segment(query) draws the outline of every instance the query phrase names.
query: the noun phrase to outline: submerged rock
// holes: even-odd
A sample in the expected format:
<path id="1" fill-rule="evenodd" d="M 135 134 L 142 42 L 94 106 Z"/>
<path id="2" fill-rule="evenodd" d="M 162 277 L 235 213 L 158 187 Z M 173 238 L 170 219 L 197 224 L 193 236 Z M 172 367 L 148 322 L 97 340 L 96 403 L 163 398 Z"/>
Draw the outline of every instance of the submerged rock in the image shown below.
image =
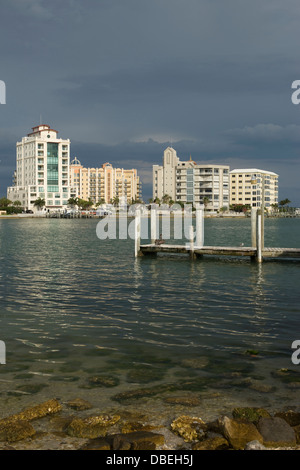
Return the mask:
<path id="1" fill-rule="evenodd" d="M 188 358 L 183 360 L 182 359 L 181 366 L 189 368 L 200 369 L 202 369 L 208 366 L 209 362 L 209 358 L 205 357 L 197 357 L 193 358 Z"/>
<path id="2" fill-rule="evenodd" d="M 155 450 L 157 446 L 162 446 L 166 440 L 162 434 L 144 431 L 138 431 L 124 434 L 118 434 L 107 436 L 106 440 L 110 443 L 113 450 Z"/>
<path id="3" fill-rule="evenodd" d="M 119 379 L 113 376 L 106 375 L 102 375 L 100 376 L 94 376 L 90 378 L 89 377 L 88 383 L 90 386 L 99 387 L 108 387 L 106 388 L 114 387 L 118 385 L 119 385 Z"/>
<path id="4" fill-rule="evenodd" d="M 194 406 L 198 406 L 201 404 L 201 400 L 197 397 L 193 396 L 176 396 L 172 397 L 168 397 L 164 400 L 166 404 L 167 403 L 173 405 L 180 405 L 192 407 Z"/>
<path id="5" fill-rule="evenodd" d="M 294 370 L 283 368 L 280 369 L 275 371 L 271 373 L 272 376 L 279 379 L 283 382 L 289 384 L 296 384 L 296 385 L 300 383 L 300 376 L 299 372 Z"/>
<path id="6" fill-rule="evenodd" d="M 157 446 L 161 446 L 164 444 L 165 440 L 164 436 L 161 434 L 150 432 L 140 431 L 138 432 L 133 432 L 125 434 L 117 434 L 107 435 L 105 439 L 101 438 L 93 439 L 83 446 L 81 450 L 150 450 L 155 450 Z"/>
<path id="7" fill-rule="evenodd" d="M 31 437 L 35 435 L 35 431 L 33 427 L 29 422 L 23 421 L 10 421 L 4 422 L 3 419 L 0 425 L 0 441 L 13 442 L 19 441 L 26 438 Z"/>
<path id="8" fill-rule="evenodd" d="M 52 399 L 35 406 L 27 408 L 23 411 L 14 415 L 12 415 L 7 418 L 0 420 L 0 424 L 4 421 L 29 421 L 59 412 L 62 408 L 61 404 L 56 399 Z"/>
<path id="9" fill-rule="evenodd" d="M 107 434 L 108 428 L 118 422 L 121 417 L 117 415 L 113 416 L 105 415 L 100 415 L 98 416 L 92 416 L 84 419 L 78 418 L 73 419 L 67 428 L 67 434 L 74 437 L 83 438 L 89 438 L 91 439 L 104 436 Z"/>
<path id="10" fill-rule="evenodd" d="M 225 438 L 221 437 L 214 437 L 212 438 L 206 439 L 193 445 L 191 450 L 211 450 L 209 451 L 216 450 L 225 450 L 229 448 L 229 444 L 227 440 Z"/>
<path id="11" fill-rule="evenodd" d="M 92 405 L 87 401 L 80 398 L 76 398 L 76 399 L 71 400 L 66 403 L 66 406 L 72 409 L 79 411 L 87 410 L 92 408 Z"/>
<path id="12" fill-rule="evenodd" d="M 93 439 L 86 444 L 84 446 L 79 449 L 81 450 L 111 450 L 111 446 L 110 445 L 105 439 L 101 438 L 95 438 L 97 439 Z"/>
<path id="13" fill-rule="evenodd" d="M 128 372 L 126 378 L 127 382 L 148 383 L 150 383 L 156 381 L 162 380 L 164 376 L 164 371 L 165 370 L 154 367 L 147 365 L 138 365 L 132 369 Z"/>

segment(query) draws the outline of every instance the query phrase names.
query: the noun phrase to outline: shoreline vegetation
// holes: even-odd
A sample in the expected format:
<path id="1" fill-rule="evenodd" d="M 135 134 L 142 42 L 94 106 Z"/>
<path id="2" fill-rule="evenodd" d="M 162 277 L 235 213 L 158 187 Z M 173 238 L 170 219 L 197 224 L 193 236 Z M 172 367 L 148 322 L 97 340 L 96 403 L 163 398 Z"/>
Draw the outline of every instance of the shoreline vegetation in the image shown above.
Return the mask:
<path id="1" fill-rule="evenodd" d="M 94 219 L 99 219 L 107 217 L 126 217 L 129 219 L 135 218 L 135 214 L 124 214 L 116 212 L 113 214 L 100 216 L 93 213 L 94 212 L 89 213 L 83 212 L 77 214 L 73 216 L 65 215 L 62 211 L 57 213 L 51 213 L 50 215 L 46 213 L 24 214 L 0 214 L 0 220 L 6 220 L 4 219 L 15 220 L 40 219 L 51 218 L 56 218 L 79 219 L 83 218 Z M 232 219 L 242 218 L 240 219 L 250 218 L 250 214 L 240 213 L 221 213 L 215 214 L 205 213 L 203 218 L 216 218 L 227 219 L 234 218 Z M 300 213 L 279 213 L 275 214 L 269 214 L 265 216 L 268 218 L 300 218 Z M 177 217 L 182 216 L 182 212 L 176 213 L 171 213 L 168 211 L 157 214 L 160 218 L 165 216 L 173 218 Z M 141 217 L 151 217 L 150 210 L 149 213 L 143 213 Z M 194 213 L 192 213 L 192 217 L 196 217 Z"/>
<path id="2" fill-rule="evenodd" d="M 125 409 L 114 409 L 99 413 L 94 413 L 92 404 L 81 398 L 76 398 L 63 403 L 58 399 L 52 399 L 25 409 L 16 414 L 0 419 L 0 450 L 104 450 L 108 451 L 129 450 L 184 450 L 300 450 L 300 413 L 291 409 L 287 409 L 271 413 L 263 408 L 239 407 L 232 410 L 231 416 L 223 415 L 211 422 L 204 422 L 199 416 L 195 416 L 191 413 L 179 415 L 171 410 L 169 421 L 163 424 L 155 422 L 152 416 L 141 413 L 137 410 L 133 412 Z M 190 396 L 173 398 L 169 405 L 183 404 L 192 407 L 194 402 Z"/>

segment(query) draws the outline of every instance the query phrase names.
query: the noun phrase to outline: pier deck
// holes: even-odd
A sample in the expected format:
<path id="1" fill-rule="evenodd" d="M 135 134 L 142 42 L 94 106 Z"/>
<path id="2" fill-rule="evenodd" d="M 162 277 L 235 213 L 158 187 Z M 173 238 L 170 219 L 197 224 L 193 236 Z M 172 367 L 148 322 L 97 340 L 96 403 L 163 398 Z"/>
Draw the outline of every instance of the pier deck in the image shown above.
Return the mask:
<path id="1" fill-rule="evenodd" d="M 144 245 L 140 245 L 139 255 L 154 255 L 158 253 L 171 253 L 188 254 L 191 256 L 197 257 L 205 255 L 228 256 L 234 256 L 243 257 L 248 256 L 255 259 L 257 256 L 257 249 L 252 247 L 236 247 L 214 246 L 207 246 L 201 247 L 185 245 L 165 244 L 158 245 L 154 244 L 148 244 Z M 300 248 L 281 248 L 265 247 L 262 252 L 263 258 L 279 258 L 300 259 Z"/>

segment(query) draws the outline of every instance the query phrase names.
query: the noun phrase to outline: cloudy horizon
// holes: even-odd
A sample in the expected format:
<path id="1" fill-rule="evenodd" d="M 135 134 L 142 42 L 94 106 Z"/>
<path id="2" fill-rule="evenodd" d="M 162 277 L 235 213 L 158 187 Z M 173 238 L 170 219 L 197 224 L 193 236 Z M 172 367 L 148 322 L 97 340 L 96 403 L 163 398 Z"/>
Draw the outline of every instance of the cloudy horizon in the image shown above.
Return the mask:
<path id="1" fill-rule="evenodd" d="M 300 206 L 299 173 L 300 134 L 299 107 L 291 103 L 292 81 L 300 79 L 298 41 L 300 6 L 296 0 L 254 0 L 250 2 L 235 0 L 155 0 L 149 2 L 142 0 L 71 0 L 47 2 L 43 0 L 5 0 L 0 3 L 0 40 L 1 56 L 0 79 L 6 83 L 6 105 L 0 105 L 0 196 L 5 196 L 16 164 L 15 144 L 41 121 L 59 131 L 59 137 L 71 139 L 71 159 L 77 156 L 84 166 L 96 167 L 108 162 L 126 168 L 137 168 L 143 184 L 143 198 L 147 201 L 152 195 L 152 164 L 161 164 L 164 149 L 169 145 L 173 146 L 181 160 L 192 158 L 197 162 L 227 164 L 232 168 L 258 168 L 279 173 L 279 199 L 289 198 L 294 206 Z"/>

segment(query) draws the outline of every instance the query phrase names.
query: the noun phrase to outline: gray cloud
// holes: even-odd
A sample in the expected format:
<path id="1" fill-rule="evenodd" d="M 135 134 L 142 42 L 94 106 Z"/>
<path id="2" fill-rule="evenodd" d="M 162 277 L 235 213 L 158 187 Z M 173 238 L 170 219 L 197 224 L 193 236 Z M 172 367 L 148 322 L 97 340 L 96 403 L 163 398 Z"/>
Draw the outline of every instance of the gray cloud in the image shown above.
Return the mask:
<path id="1" fill-rule="evenodd" d="M 160 163 L 165 146 L 172 143 L 182 159 L 192 157 L 197 161 L 225 162 L 233 166 L 260 166 L 280 173 L 280 184 L 287 194 L 289 187 L 293 188 L 293 198 L 300 204 L 300 193 L 290 163 L 297 168 L 299 157 L 299 107 L 291 103 L 291 83 L 300 77 L 298 48 L 300 9 L 299 0 L 253 0 L 249 3 L 238 0 L 134 0 L 50 0 L 11 0 L 1 3 L 0 32 L 1 79 L 7 84 L 7 104 L 0 108 L 0 192 L 4 194 L 15 166 L 15 142 L 30 131 L 39 121 L 40 114 L 44 121 L 60 131 L 60 136 L 71 139 L 72 154 L 88 166 L 99 165 L 106 161 L 127 166 L 136 164 L 145 180 L 144 189 L 147 196 L 151 195 L 150 175 L 153 163 Z"/>

